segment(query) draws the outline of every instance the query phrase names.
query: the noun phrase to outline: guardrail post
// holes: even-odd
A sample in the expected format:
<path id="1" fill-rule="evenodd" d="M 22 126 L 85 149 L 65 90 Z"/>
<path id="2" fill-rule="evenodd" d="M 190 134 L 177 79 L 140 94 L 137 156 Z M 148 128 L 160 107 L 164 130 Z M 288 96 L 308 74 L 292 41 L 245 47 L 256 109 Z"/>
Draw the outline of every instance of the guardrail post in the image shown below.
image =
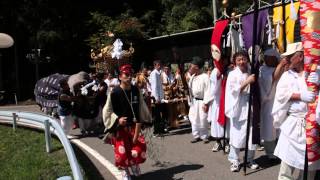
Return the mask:
<path id="1" fill-rule="evenodd" d="M 17 106 L 18 104 L 18 102 L 16 93 L 14 93 L 15 103 Z"/>
<path id="2" fill-rule="evenodd" d="M 50 153 L 51 151 L 51 136 L 50 127 L 50 123 L 48 119 L 47 118 L 44 122 L 45 130 L 45 135 L 46 145 L 46 149 L 47 153 Z"/>
<path id="3" fill-rule="evenodd" d="M 17 117 L 16 113 L 12 113 L 13 117 L 13 129 L 15 132 L 17 125 Z"/>
<path id="4" fill-rule="evenodd" d="M 62 176 L 64 177 L 60 177 L 55 180 L 72 180 L 72 177 L 68 176 Z"/>

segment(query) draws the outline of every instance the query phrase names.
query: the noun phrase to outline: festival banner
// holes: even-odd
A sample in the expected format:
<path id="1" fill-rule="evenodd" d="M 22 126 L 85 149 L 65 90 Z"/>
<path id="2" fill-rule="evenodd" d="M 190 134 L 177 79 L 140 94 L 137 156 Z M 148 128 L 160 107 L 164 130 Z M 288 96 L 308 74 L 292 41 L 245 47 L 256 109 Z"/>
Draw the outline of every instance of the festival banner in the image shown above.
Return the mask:
<path id="1" fill-rule="evenodd" d="M 316 71 L 318 66 L 320 63 L 320 0 L 300 0 L 300 14 L 301 34 L 301 38 L 304 48 L 304 53 L 305 59 L 304 70 L 308 73 Z M 319 134 L 320 130 L 319 126 L 316 121 L 315 117 L 315 113 L 316 107 L 318 100 L 318 96 L 316 102 L 312 103 L 309 103 L 308 107 L 309 109 L 308 113 L 306 116 L 306 127 L 307 153 L 309 165 L 320 159 L 320 147 Z M 308 89 L 318 94 L 319 87 L 313 83 L 307 82 Z"/>
<path id="2" fill-rule="evenodd" d="M 252 46 L 253 40 L 252 42 L 253 36 L 253 27 L 252 27 L 254 19 L 254 13 L 251 13 L 244 16 L 243 15 L 241 19 L 243 31 L 244 44 L 246 49 L 249 50 Z M 265 32 L 265 28 L 267 23 L 268 13 L 269 10 L 267 9 L 263 9 L 265 10 L 260 10 L 258 13 L 257 23 L 256 44 L 257 45 L 261 46 L 263 42 Z"/>
<path id="3" fill-rule="evenodd" d="M 224 20 L 217 21 L 213 30 L 211 40 L 211 51 L 215 66 L 221 73 L 225 72 L 222 61 L 225 60 L 220 56 L 222 55 L 221 46 L 221 41 L 224 30 L 225 30 L 229 23 L 228 19 Z M 220 105 L 218 119 L 218 123 L 223 126 L 225 125 L 226 121 L 224 110 L 225 100 L 226 77 L 224 77 L 221 82 L 221 86 Z"/>
<path id="4" fill-rule="evenodd" d="M 286 30 L 286 38 L 287 44 L 295 42 L 294 41 L 294 29 L 296 20 L 297 12 L 298 12 L 300 3 L 298 2 L 294 2 L 296 3 L 291 3 L 286 5 L 285 8 L 285 21 L 284 23 L 283 16 L 283 8 L 284 7 L 280 6 L 273 8 L 273 23 L 275 27 L 275 33 L 277 41 L 277 46 L 280 52 L 281 53 L 285 52 L 283 41 L 284 37 L 283 29 L 283 25 L 285 24 Z"/>

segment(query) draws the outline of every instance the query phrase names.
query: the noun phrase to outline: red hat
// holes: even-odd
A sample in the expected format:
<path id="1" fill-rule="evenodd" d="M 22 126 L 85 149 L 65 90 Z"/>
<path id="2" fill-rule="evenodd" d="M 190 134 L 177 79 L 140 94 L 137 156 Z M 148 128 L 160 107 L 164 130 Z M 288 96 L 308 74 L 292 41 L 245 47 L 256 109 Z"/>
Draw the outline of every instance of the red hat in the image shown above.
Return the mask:
<path id="1" fill-rule="evenodd" d="M 129 64 L 125 64 L 121 66 L 120 69 L 120 73 L 122 73 L 131 74 L 132 72 L 132 66 Z"/>

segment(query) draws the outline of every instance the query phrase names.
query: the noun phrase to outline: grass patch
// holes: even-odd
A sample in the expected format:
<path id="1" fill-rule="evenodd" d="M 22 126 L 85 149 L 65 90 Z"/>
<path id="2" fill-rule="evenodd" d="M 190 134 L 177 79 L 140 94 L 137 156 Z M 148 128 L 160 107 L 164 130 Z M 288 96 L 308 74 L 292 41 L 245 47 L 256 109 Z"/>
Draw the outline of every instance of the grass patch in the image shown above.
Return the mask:
<path id="1" fill-rule="evenodd" d="M 62 176 L 66 176 L 73 175 L 63 147 L 59 140 L 52 138 L 52 143 L 54 151 L 51 153 L 47 153 L 46 150 L 44 133 L 26 129 L 18 127 L 15 133 L 9 126 L 0 125 L 0 179 L 13 179 L 17 180 L 34 179 L 43 179 L 48 180 L 55 179 Z"/>

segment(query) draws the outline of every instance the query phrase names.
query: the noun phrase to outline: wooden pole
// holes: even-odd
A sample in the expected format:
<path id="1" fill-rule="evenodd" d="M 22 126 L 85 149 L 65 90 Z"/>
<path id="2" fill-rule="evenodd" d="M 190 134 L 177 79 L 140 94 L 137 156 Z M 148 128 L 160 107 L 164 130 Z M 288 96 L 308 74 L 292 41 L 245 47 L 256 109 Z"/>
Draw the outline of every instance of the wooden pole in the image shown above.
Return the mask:
<path id="1" fill-rule="evenodd" d="M 251 70 L 251 74 L 255 73 L 256 75 L 255 64 L 255 51 L 256 39 L 257 29 L 258 11 L 258 1 L 256 0 L 253 1 L 254 5 L 254 9 L 253 26 L 253 32 L 252 37 L 253 35 L 252 42 L 252 55 Z M 246 171 L 248 154 L 249 139 L 251 123 L 251 107 L 253 99 L 253 89 L 254 89 L 252 85 L 249 86 L 251 86 L 250 89 L 249 104 L 248 113 L 246 135 L 245 154 L 244 162 L 244 166 L 243 171 L 244 169 L 244 175 L 246 175 Z M 257 83 L 256 81 L 255 83 Z M 256 77 L 257 79 L 257 76 Z"/>
<path id="2" fill-rule="evenodd" d="M 308 159 L 307 152 L 308 148 L 307 150 L 307 145 L 306 143 L 305 157 L 304 167 L 303 180 L 308 180 Z"/>
<path id="3" fill-rule="evenodd" d="M 285 0 L 282 0 L 281 7 L 282 5 L 282 12 L 283 28 L 283 47 L 285 53 L 286 51 L 287 42 L 286 37 L 286 5 Z"/>

